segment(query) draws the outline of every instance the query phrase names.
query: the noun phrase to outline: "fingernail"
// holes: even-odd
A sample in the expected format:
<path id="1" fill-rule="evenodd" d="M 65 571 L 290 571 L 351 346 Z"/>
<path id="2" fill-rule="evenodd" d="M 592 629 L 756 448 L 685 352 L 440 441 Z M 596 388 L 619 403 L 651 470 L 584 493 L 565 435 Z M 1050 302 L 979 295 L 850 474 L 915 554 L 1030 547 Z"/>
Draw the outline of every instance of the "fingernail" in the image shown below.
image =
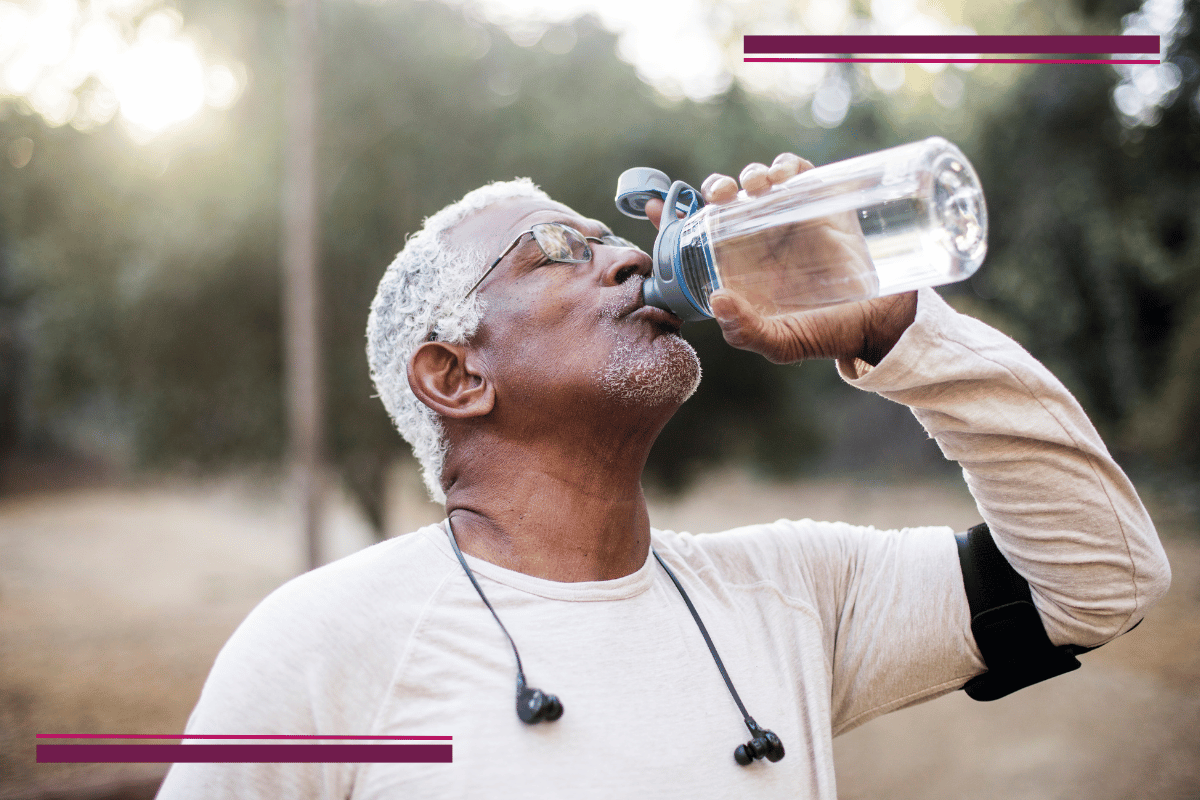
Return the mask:
<path id="1" fill-rule="evenodd" d="M 736 313 L 733 303 L 723 297 L 710 297 L 710 307 L 715 318 L 720 322 L 729 322 L 735 319 Z"/>
<path id="2" fill-rule="evenodd" d="M 748 188 L 754 188 L 762 185 L 768 182 L 767 168 L 760 166 L 753 166 L 744 170 L 740 176 L 743 187 Z"/>
<path id="3" fill-rule="evenodd" d="M 731 178 L 727 176 L 719 176 L 708 188 L 706 194 L 716 198 L 722 197 L 730 195 L 735 195 L 737 191 L 737 183 Z"/>

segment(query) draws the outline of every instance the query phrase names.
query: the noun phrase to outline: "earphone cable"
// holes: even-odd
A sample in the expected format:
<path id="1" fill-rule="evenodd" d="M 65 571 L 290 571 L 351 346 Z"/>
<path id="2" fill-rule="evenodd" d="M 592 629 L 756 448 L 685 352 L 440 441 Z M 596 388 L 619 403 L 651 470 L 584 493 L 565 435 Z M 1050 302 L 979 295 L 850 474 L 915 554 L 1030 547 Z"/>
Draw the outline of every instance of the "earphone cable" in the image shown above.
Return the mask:
<path id="1" fill-rule="evenodd" d="M 477 592 L 510 643 L 517 663 L 518 676 L 518 691 L 524 688 L 526 684 L 520 657 L 514 641 L 486 596 L 466 562 L 465 558 L 458 545 L 449 519 L 447 516 L 446 524 L 450 542 L 456 556 Z"/>
<path id="2" fill-rule="evenodd" d="M 756 736 L 761 735 L 763 731 L 748 713 L 735 688 L 728 674 L 709 634 L 702 620 L 690 599 L 675 575 L 652 546 L 651 551 L 657 560 L 676 587 L 694 619 L 727 686 L 736 704 L 743 716 L 748 729 Z"/>

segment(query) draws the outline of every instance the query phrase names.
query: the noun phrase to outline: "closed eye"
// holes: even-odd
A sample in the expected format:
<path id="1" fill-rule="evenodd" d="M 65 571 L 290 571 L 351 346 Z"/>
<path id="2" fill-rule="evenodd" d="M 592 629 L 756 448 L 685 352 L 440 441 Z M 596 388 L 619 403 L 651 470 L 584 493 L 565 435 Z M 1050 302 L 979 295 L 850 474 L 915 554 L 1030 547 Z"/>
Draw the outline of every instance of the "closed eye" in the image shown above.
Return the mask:
<path id="1" fill-rule="evenodd" d="M 637 249 L 641 249 L 636 244 L 622 237 L 614 235 L 609 235 L 602 238 L 602 242 L 608 246 Z"/>
<path id="2" fill-rule="evenodd" d="M 587 237 L 588 241 L 613 247 L 640 249 L 637 245 L 619 236 L 609 234 L 602 237 Z"/>

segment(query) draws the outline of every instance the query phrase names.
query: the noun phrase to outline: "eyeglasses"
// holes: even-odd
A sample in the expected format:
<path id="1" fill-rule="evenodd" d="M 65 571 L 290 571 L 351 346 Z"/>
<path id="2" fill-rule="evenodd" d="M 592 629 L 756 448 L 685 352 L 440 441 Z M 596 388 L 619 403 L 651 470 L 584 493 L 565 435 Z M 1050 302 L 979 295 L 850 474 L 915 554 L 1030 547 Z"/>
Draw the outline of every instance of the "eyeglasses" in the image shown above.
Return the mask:
<path id="1" fill-rule="evenodd" d="M 615 247 L 636 248 L 635 244 L 621 237 L 610 234 L 600 237 L 586 237 L 575 229 L 560 223 L 538 223 L 518 236 L 491 264 L 476 283 L 468 291 L 463 298 L 469 297 L 498 265 L 500 261 L 514 249 L 526 235 L 532 233 L 535 240 L 546 257 L 556 262 L 567 263 L 588 263 L 593 257 L 588 241 Z"/>
<path id="2" fill-rule="evenodd" d="M 545 256 L 555 262 L 568 263 L 588 263 L 592 258 L 593 254 L 588 242 L 593 242 L 607 246 L 631 248 L 637 249 L 637 245 L 621 237 L 611 234 L 607 234 L 601 237 L 586 237 L 575 229 L 562 223 L 538 223 L 516 237 L 512 242 L 491 264 L 472 287 L 461 298 L 466 300 L 483 282 L 506 256 L 519 244 L 526 235 L 531 234 Z M 436 334 L 432 329 L 426 337 L 428 342 L 436 340 Z"/>

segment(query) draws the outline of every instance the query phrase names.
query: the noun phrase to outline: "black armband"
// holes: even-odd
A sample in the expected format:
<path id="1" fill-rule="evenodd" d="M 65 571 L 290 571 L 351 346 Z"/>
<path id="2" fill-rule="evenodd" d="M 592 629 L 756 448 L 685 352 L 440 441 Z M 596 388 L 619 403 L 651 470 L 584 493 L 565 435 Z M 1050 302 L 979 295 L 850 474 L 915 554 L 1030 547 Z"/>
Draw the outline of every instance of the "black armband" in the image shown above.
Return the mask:
<path id="1" fill-rule="evenodd" d="M 1071 645 L 1056 647 L 1050 641 L 1032 598 L 1028 583 L 1013 569 L 997 548 L 986 524 L 981 524 L 956 536 L 960 563 L 971 616 L 972 632 L 988 670 L 968 681 L 963 688 L 972 699 L 980 701 L 994 700 L 1031 685 L 1076 669 L 1080 666 L 1077 654 L 1093 649 Z"/>

